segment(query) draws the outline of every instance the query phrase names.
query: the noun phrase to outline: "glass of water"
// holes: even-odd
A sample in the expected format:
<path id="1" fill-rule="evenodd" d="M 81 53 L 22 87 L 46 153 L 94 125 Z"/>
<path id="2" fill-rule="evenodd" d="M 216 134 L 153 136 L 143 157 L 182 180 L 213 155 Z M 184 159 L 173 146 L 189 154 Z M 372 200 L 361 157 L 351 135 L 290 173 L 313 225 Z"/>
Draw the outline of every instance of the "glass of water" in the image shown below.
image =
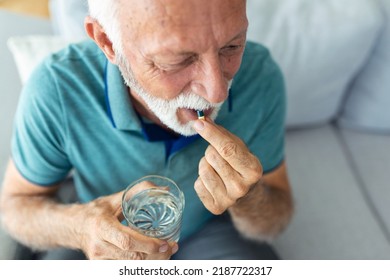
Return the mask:
<path id="1" fill-rule="evenodd" d="M 150 175 L 141 178 L 128 186 L 125 191 L 122 198 L 122 210 L 129 227 L 145 235 L 155 238 L 178 242 L 180 235 L 180 230 L 185 202 L 184 195 L 175 182 L 168 178 L 156 175 Z"/>

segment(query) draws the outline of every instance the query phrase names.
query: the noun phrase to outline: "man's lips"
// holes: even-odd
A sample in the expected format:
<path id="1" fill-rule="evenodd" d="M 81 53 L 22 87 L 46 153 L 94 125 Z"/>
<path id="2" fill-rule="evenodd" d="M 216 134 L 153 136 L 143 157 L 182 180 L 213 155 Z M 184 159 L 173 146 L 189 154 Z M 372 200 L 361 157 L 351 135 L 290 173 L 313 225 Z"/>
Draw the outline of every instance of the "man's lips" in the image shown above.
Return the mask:
<path id="1" fill-rule="evenodd" d="M 180 108 L 178 111 L 178 115 L 181 122 L 184 123 L 185 123 L 191 120 L 195 120 L 198 119 L 197 112 L 195 109 Z M 205 117 L 209 117 L 213 111 L 214 109 L 215 108 L 211 108 L 203 111 Z"/>

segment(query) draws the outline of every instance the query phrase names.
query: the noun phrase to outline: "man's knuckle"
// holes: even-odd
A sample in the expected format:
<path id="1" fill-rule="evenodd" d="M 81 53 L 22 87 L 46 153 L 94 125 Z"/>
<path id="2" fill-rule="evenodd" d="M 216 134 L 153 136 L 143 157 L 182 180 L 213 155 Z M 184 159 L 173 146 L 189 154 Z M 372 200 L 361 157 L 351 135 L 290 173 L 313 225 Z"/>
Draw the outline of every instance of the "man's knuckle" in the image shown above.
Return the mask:
<path id="1" fill-rule="evenodd" d="M 224 213 L 225 209 L 225 208 L 222 207 L 217 205 L 214 205 L 212 208 L 211 212 L 216 215 L 220 215 Z"/>
<path id="2" fill-rule="evenodd" d="M 259 170 L 254 170 L 253 175 L 253 180 L 254 182 L 258 182 L 262 177 L 263 173 L 262 169 L 257 169 Z"/>
<path id="3" fill-rule="evenodd" d="M 259 161 L 255 162 L 250 169 L 250 176 L 252 179 L 252 180 L 256 182 L 261 179 L 261 178 L 263 174 L 263 168 L 261 164 L 260 165 Z"/>
<path id="4" fill-rule="evenodd" d="M 218 215 L 224 213 L 227 207 L 226 206 L 226 198 L 223 200 L 214 200 L 214 201 L 211 207 L 212 209 L 212 213 Z"/>
<path id="5" fill-rule="evenodd" d="M 205 156 L 208 157 L 206 156 L 211 156 L 215 153 L 215 149 L 214 147 L 210 145 L 210 147 L 209 145 L 205 152 Z"/>
<path id="6" fill-rule="evenodd" d="M 222 156 L 227 158 L 232 156 L 236 154 L 237 146 L 238 145 L 234 142 L 232 141 L 228 141 L 224 143 L 223 144 L 221 147 L 220 152 Z"/>
<path id="7" fill-rule="evenodd" d="M 202 184 L 201 180 L 197 179 L 199 180 L 196 180 L 194 184 L 194 188 L 197 193 L 199 193 L 203 192 L 204 188 L 203 183 Z"/>
<path id="8" fill-rule="evenodd" d="M 235 192 L 236 196 L 241 197 L 245 195 L 247 193 L 248 189 L 244 183 L 242 182 L 234 182 L 233 184 L 234 194 Z"/>
<path id="9" fill-rule="evenodd" d="M 134 255 L 136 261 L 137 260 L 144 260 L 145 258 L 144 254 L 143 254 L 140 252 L 135 252 L 135 257 Z"/>
<path id="10" fill-rule="evenodd" d="M 204 181 L 207 185 L 209 184 L 216 185 L 219 183 L 218 179 L 215 174 L 212 170 L 210 166 L 206 166 L 199 169 L 199 175 L 202 179 L 202 184 Z"/>
<path id="11" fill-rule="evenodd" d="M 248 181 L 257 181 L 261 178 L 263 173 L 263 169 L 261 164 L 259 160 L 253 155 L 249 156 L 246 156 L 244 160 L 241 161 L 241 164 L 246 168 L 245 175 L 242 176 Z"/>
<path id="12" fill-rule="evenodd" d="M 142 253 L 138 252 L 129 252 L 129 259 L 132 260 L 142 260 L 144 259 L 144 255 Z"/>
<path id="13" fill-rule="evenodd" d="M 233 205 L 237 202 L 237 198 L 229 198 L 227 202 L 228 203 L 228 207 L 226 208 L 228 208 Z"/>
<path id="14" fill-rule="evenodd" d="M 218 159 L 218 155 L 219 156 L 215 149 L 208 149 L 205 154 L 205 157 L 206 161 L 210 164 L 215 163 L 213 164 L 217 163 Z"/>
<path id="15" fill-rule="evenodd" d="M 123 234 L 118 234 L 117 238 L 119 245 L 120 243 L 121 248 L 126 250 L 133 249 L 135 245 L 134 242 L 133 237 L 132 239 L 129 235 Z"/>
<path id="16" fill-rule="evenodd" d="M 208 169 L 208 165 L 205 158 L 202 158 L 202 159 L 199 164 L 198 171 L 199 175 L 202 176 L 208 173 L 209 167 Z"/>

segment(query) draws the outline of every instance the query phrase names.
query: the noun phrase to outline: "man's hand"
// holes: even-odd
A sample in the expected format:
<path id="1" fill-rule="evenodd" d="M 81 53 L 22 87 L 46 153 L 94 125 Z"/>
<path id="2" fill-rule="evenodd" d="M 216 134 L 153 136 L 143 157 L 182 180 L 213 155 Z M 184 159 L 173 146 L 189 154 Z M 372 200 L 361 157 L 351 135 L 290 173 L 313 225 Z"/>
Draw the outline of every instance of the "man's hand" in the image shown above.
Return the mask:
<path id="1" fill-rule="evenodd" d="M 251 153 L 243 141 L 222 127 L 215 124 L 210 121 L 197 120 L 194 125 L 194 129 L 210 144 L 199 164 L 199 176 L 195 183 L 195 189 L 199 197 L 207 209 L 214 214 L 221 214 L 236 203 L 238 199 L 246 195 L 251 188 L 261 179 L 263 170 L 260 162 L 256 156 Z"/>
<path id="2" fill-rule="evenodd" d="M 83 210 L 83 218 L 84 222 L 83 231 L 81 235 L 81 246 L 83 250 L 90 259 L 128 259 L 132 260 L 149 259 L 160 260 L 169 259 L 178 249 L 177 244 L 173 242 L 169 243 L 165 241 L 145 236 L 120 223 L 124 219 L 120 205 L 123 191 L 109 196 L 100 198 L 85 205 Z"/>

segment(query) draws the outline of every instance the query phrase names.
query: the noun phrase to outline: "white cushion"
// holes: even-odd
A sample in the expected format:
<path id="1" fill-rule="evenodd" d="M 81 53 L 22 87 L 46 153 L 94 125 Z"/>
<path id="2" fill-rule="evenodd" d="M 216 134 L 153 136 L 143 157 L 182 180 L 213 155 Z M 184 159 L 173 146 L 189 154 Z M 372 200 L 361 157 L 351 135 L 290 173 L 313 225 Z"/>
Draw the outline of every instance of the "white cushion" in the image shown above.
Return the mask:
<path id="1" fill-rule="evenodd" d="M 55 52 L 60 50 L 68 45 L 71 41 L 63 38 L 54 36 L 46 35 L 33 35 L 27 36 L 13 37 L 9 38 L 7 42 L 9 48 L 15 60 L 17 68 L 19 72 L 20 77 L 23 84 L 27 81 L 31 73 L 36 66 L 47 56 Z"/>
<path id="2" fill-rule="evenodd" d="M 379 132 L 384 133 L 390 133 L 390 1 L 386 0 L 382 0 L 383 9 L 382 10 L 388 20 L 381 33 L 376 46 L 367 64 L 351 86 L 346 103 L 339 122 L 342 126 L 355 129 Z"/>
<path id="3" fill-rule="evenodd" d="M 51 22 L 53 26 L 55 33 L 63 37 L 72 39 L 77 38 L 84 39 L 88 37 L 84 28 L 84 20 L 88 12 L 88 5 L 87 0 L 49 0 L 49 8 L 51 16 Z"/>
<path id="4" fill-rule="evenodd" d="M 293 126 L 312 125 L 326 122 L 334 118 L 342 105 L 346 88 L 358 71 L 366 61 L 373 47 L 384 20 L 376 1 L 362 0 L 261 0 L 247 0 L 249 24 L 248 38 L 263 44 L 268 47 L 284 73 L 287 87 L 288 99 L 287 126 Z"/>

